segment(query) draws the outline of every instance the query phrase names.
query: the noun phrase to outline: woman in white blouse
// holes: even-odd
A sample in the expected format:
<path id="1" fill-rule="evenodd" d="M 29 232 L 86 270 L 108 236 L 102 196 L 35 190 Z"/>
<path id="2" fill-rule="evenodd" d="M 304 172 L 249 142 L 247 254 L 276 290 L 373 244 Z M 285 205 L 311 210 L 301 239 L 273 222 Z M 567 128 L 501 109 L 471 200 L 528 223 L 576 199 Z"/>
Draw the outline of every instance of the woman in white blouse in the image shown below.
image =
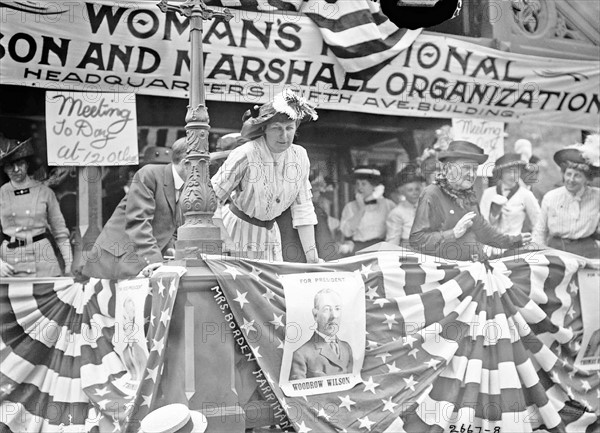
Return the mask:
<path id="1" fill-rule="evenodd" d="M 600 258 L 600 250 L 596 241 L 600 238 L 600 188 L 590 187 L 589 182 L 595 177 L 600 176 L 600 146 L 598 133 L 587 137 L 585 144 L 569 146 L 555 153 L 554 160 L 561 168 L 564 186 L 550 191 L 543 198 L 541 208 L 541 216 L 533 232 L 533 240 L 536 244 L 566 251 L 589 258 Z"/>
<path id="2" fill-rule="evenodd" d="M 379 170 L 371 167 L 362 166 L 356 168 L 353 172 L 355 180 L 355 200 L 347 203 L 342 212 L 340 227 L 341 231 L 348 241 L 342 248 L 342 252 L 355 252 L 379 242 L 384 241 L 386 236 L 386 221 L 389 213 L 395 206 L 395 202 L 383 197 L 384 187 L 381 182 L 381 174 Z"/>
<path id="3" fill-rule="evenodd" d="M 233 150 L 211 180 L 217 198 L 222 205 L 214 216 L 217 220 L 220 216 L 230 238 L 225 243 L 233 246 L 234 251 L 248 258 L 279 261 L 283 260 L 280 233 L 275 218 L 291 207 L 293 225 L 298 232 L 308 263 L 315 263 L 319 261 L 315 245 L 314 226 L 317 220 L 313 205 L 309 179 L 310 163 L 305 148 L 292 143 L 297 129 L 303 119 L 317 120 L 317 114 L 313 106 L 289 90 L 275 96 L 273 100 L 246 113 L 241 135 L 249 141 Z"/>
<path id="4" fill-rule="evenodd" d="M 540 207 L 533 193 L 520 183 L 521 171 L 527 164 L 517 153 L 507 153 L 499 158 L 496 162 L 494 170 L 494 176 L 498 181 L 496 186 L 488 188 L 483 192 L 480 204 L 480 210 L 483 217 L 495 228 L 501 233 L 511 235 L 517 235 L 523 232 L 523 226 L 527 217 L 532 227 L 536 225 L 540 215 Z"/>

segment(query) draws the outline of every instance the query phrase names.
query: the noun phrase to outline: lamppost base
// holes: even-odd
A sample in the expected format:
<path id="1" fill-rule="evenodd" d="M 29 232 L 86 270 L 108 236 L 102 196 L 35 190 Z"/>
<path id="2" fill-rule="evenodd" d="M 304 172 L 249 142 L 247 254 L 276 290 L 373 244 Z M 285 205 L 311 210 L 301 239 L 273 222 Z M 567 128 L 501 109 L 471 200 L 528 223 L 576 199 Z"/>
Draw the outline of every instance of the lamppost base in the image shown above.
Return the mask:
<path id="1" fill-rule="evenodd" d="M 191 226 L 187 227 L 183 226 L 178 229 L 178 236 L 180 239 L 175 242 L 175 246 L 176 250 L 175 255 L 175 260 L 194 259 L 200 258 L 200 254 L 222 254 L 223 244 L 221 240 L 221 235 L 219 227 L 197 226 Z"/>

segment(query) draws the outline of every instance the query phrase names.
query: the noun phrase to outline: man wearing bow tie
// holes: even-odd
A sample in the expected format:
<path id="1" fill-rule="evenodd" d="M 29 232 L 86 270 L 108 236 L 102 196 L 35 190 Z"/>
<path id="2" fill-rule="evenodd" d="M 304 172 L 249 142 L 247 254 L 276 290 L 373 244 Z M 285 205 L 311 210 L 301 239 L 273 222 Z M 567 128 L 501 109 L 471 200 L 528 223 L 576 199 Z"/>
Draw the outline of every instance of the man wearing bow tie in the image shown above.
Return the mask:
<path id="1" fill-rule="evenodd" d="M 342 302 L 340 296 L 334 291 L 330 289 L 324 289 L 315 294 L 313 313 L 317 328 L 310 339 L 294 352 L 290 374 L 290 380 L 295 380 L 352 373 L 353 365 L 353 358 L 351 346 L 348 342 L 340 340 L 337 336 L 339 329 L 342 310 Z"/>
<path id="2" fill-rule="evenodd" d="M 147 164 L 135 174 L 130 188 L 126 196 L 122 199 L 96 241 L 93 249 L 84 254 L 85 264 L 82 273 L 88 277 L 111 279 L 122 279 L 136 276 L 146 267 L 158 266 L 169 248 L 173 248 L 177 228 L 182 223 L 182 219 L 178 201 L 186 178 L 191 170 L 191 163 L 185 158 L 187 147 L 185 138 L 180 138 L 173 145 L 171 149 L 155 148 L 157 155 L 148 155 L 161 164 Z"/>

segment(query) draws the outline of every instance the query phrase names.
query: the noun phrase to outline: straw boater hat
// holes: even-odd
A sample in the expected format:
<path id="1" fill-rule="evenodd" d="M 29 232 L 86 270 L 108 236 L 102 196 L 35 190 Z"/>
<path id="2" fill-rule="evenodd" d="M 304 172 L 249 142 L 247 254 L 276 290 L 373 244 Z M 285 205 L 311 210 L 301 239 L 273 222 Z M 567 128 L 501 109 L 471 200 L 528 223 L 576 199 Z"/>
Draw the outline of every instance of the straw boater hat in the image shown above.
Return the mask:
<path id="1" fill-rule="evenodd" d="M 586 139 L 584 144 L 574 144 L 558 151 L 554 155 L 554 160 L 563 170 L 566 168 L 574 168 L 584 172 L 591 177 L 596 177 L 600 176 L 600 134 L 591 134 Z"/>
<path id="2" fill-rule="evenodd" d="M 381 183 L 382 179 L 380 170 L 372 167 L 366 166 L 357 166 L 353 171 L 352 175 L 354 180 L 363 179 L 370 181 L 372 183 L 377 184 Z"/>
<path id="3" fill-rule="evenodd" d="M 484 163 L 488 157 L 480 147 L 475 144 L 465 140 L 455 140 L 450 142 L 447 149 L 439 153 L 438 159 L 443 162 L 454 159 L 464 159 L 471 160 L 479 164 Z"/>
<path id="4" fill-rule="evenodd" d="M 0 137 L 0 166 L 25 158 L 32 157 L 35 153 L 32 143 L 32 139 L 30 138 L 21 142 L 15 139 L 9 139 L 4 137 Z"/>
<path id="5" fill-rule="evenodd" d="M 206 429 L 208 424 L 206 418 L 201 412 L 188 410 L 190 409 L 184 404 L 172 404 L 162 407 L 151 412 L 141 420 L 139 433 L 203 433 Z"/>
<path id="6" fill-rule="evenodd" d="M 421 175 L 418 169 L 415 165 L 408 165 L 397 173 L 394 178 L 394 184 L 396 188 L 412 182 L 425 182 L 425 178 Z"/>
<path id="7" fill-rule="evenodd" d="M 248 110 L 244 115 L 244 122 L 241 131 L 241 135 L 249 140 L 253 140 L 265 134 L 262 127 L 269 123 L 279 121 L 285 121 L 294 120 L 298 123 L 308 118 L 316 121 L 318 117 L 314 106 L 305 99 L 295 94 L 288 89 L 278 94 L 272 100 L 259 107 L 255 106 L 252 110 Z"/>

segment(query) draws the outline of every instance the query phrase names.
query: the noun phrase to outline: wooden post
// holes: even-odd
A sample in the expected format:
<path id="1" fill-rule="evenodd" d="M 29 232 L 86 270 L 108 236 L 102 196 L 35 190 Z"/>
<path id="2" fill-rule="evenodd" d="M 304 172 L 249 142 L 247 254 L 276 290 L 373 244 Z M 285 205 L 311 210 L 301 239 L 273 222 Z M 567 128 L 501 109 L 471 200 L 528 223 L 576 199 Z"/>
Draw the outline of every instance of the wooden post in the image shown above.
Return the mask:
<path id="1" fill-rule="evenodd" d="M 99 253 L 94 246 L 95 242 L 101 231 L 102 223 L 102 174 L 101 167 L 91 166 L 78 167 L 78 193 L 77 200 L 78 204 L 77 213 L 78 228 L 75 242 L 73 266 L 73 269 L 80 269 L 83 265 L 86 257 L 93 257 Z"/>

